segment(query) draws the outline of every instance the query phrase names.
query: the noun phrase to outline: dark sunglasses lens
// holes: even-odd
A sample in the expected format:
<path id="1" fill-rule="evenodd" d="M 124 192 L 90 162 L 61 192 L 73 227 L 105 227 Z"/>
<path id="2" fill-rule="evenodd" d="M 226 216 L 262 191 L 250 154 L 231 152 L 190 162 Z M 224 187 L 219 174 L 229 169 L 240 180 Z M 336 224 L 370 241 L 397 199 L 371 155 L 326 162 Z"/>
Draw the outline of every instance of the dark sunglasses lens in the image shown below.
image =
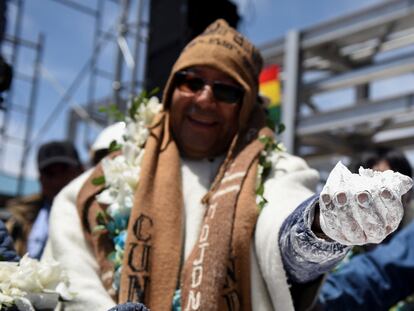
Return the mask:
<path id="1" fill-rule="evenodd" d="M 241 103 L 241 101 L 243 97 L 243 92 L 240 88 L 233 86 L 220 83 L 215 83 L 213 86 L 213 92 L 216 99 L 227 103 Z"/>
<path id="2" fill-rule="evenodd" d="M 176 84 L 179 90 L 185 92 L 196 92 L 200 90 L 204 87 L 205 83 L 201 78 L 193 77 L 190 76 L 186 73 L 182 72 L 178 72 L 176 75 Z"/>

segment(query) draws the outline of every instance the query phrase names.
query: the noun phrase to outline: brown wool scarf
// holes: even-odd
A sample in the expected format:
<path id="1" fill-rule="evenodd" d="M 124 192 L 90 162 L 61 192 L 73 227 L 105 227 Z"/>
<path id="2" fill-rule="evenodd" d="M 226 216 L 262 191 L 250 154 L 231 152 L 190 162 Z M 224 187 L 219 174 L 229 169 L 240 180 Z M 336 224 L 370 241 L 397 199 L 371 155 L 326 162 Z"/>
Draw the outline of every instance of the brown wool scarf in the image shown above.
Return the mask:
<path id="1" fill-rule="evenodd" d="M 161 113 L 158 117 L 158 124 L 152 130 L 146 145 L 139 186 L 135 194 L 134 203 L 129 223 L 118 302 L 135 301 L 143 302 L 153 310 L 170 310 L 173 295 L 179 285 L 182 289 L 182 310 L 251 310 L 250 287 L 250 244 L 258 213 L 255 198 L 257 159 L 264 145 L 257 140 L 258 135 L 273 135 L 269 129 L 265 128 L 261 110 L 256 112 L 247 132 L 239 138 L 234 159 L 225 171 L 217 189 L 211 196 L 196 245 L 180 271 L 181 263 L 183 232 L 182 208 L 183 202 L 181 184 L 179 152 L 169 133 L 168 113 Z M 107 256 L 113 249 L 113 244 L 104 232 L 91 233 L 97 223 L 97 212 L 106 209 L 95 201 L 95 195 L 103 189 L 91 184 L 92 179 L 102 175 L 102 170 L 98 167 L 83 187 L 78 198 L 78 207 L 85 233 L 100 266 L 102 282 L 112 295 L 113 265 L 107 260 Z"/>

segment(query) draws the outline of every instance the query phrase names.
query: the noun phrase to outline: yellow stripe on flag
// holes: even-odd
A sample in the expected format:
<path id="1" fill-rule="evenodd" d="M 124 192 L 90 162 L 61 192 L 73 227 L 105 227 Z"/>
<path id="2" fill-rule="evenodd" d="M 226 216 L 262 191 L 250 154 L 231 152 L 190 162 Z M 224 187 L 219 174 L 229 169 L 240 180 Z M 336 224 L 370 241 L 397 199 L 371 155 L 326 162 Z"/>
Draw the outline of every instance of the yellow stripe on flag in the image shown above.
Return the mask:
<path id="1" fill-rule="evenodd" d="M 275 106 L 279 106 L 280 104 L 280 85 L 279 81 L 273 80 L 270 81 L 262 83 L 260 83 L 259 89 L 261 94 L 269 98 L 270 102 L 269 107 Z"/>

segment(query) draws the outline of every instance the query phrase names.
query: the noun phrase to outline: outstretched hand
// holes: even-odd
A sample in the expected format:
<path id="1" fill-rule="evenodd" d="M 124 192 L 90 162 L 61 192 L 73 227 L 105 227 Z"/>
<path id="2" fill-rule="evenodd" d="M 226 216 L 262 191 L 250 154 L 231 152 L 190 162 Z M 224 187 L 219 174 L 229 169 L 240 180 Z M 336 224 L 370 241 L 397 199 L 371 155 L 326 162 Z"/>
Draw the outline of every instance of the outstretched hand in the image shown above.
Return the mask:
<path id="1" fill-rule="evenodd" d="M 319 198 L 320 212 L 320 227 L 328 237 L 344 245 L 361 245 L 369 243 L 379 243 L 389 234 L 397 228 L 403 216 L 403 207 L 401 201 L 401 196 L 410 190 L 413 184 L 412 178 L 392 171 L 379 172 L 368 169 L 359 168 L 359 174 L 353 174 L 339 161 L 331 172 Z"/>

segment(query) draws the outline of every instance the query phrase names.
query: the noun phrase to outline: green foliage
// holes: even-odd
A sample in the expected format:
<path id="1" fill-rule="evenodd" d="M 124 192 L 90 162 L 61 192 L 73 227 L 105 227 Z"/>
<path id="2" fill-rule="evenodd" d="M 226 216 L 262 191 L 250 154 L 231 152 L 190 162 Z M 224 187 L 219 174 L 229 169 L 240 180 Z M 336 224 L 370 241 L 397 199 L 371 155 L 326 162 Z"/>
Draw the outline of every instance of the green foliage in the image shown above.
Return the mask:
<path id="1" fill-rule="evenodd" d="M 129 109 L 128 110 L 128 114 L 131 119 L 135 120 L 136 113 L 140 106 L 144 103 L 146 104 L 152 96 L 156 95 L 159 91 L 160 90 L 157 86 L 157 88 L 155 88 L 149 92 L 145 90 L 144 90 L 137 96 L 131 101 L 131 105 Z"/>
<path id="2" fill-rule="evenodd" d="M 260 177 L 260 183 L 256 189 L 256 193 L 258 200 L 258 207 L 261 211 L 264 207 L 268 202 L 264 196 L 264 182 L 270 174 L 272 167 L 272 162 L 268 159 L 268 155 L 276 151 L 281 151 L 281 146 L 275 141 L 274 137 L 262 136 L 257 139 L 265 146 L 259 157 L 259 165 L 262 169 Z"/>
<path id="3" fill-rule="evenodd" d="M 106 230 L 106 229 L 105 225 L 98 225 L 94 227 L 92 231 L 92 233 L 96 233 L 101 232 Z"/>
<path id="4" fill-rule="evenodd" d="M 116 140 L 114 140 L 110 143 L 109 148 L 109 152 L 111 153 L 115 151 L 121 150 L 122 148 L 122 144 L 118 144 Z"/>
<path id="5" fill-rule="evenodd" d="M 115 104 L 113 104 L 106 106 L 102 106 L 99 108 L 99 112 L 106 113 L 108 116 L 116 121 L 123 121 L 125 118 L 124 114 L 121 112 Z"/>
<path id="6" fill-rule="evenodd" d="M 275 128 L 276 134 L 282 134 L 280 133 L 284 132 L 285 128 L 286 128 L 284 124 L 283 123 L 279 123 Z"/>
<path id="7" fill-rule="evenodd" d="M 100 176 L 98 177 L 93 179 L 92 182 L 93 185 L 97 186 L 105 184 L 105 178 L 104 176 Z"/>
<path id="8" fill-rule="evenodd" d="M 98 225 L 106 225 L 107 223 L 107 217 L 105 213 L 101 211 L 99 211 L 96 216 L 97 221 Z"/>
<path id="9" fill-rule="evenodd" d="M 156 95 L 160 90 L 158 87 L 148 92 L 144 90 L 138 95 L 131 100 L 131 105 L 128 110 L 128 115 L 131 119 L 135 120 L 135 116 L 138 109 L 142 103 L 147 103 L 151 97 Z M 119 110 L 115 104 L 111 104 L 107 106 L 103 106 L 99 108 L 99 112 L 105 113 L 111 118 L 116 121 L 125 121 L 125 114 Z"/>

